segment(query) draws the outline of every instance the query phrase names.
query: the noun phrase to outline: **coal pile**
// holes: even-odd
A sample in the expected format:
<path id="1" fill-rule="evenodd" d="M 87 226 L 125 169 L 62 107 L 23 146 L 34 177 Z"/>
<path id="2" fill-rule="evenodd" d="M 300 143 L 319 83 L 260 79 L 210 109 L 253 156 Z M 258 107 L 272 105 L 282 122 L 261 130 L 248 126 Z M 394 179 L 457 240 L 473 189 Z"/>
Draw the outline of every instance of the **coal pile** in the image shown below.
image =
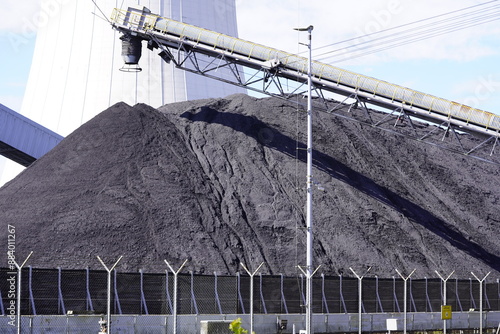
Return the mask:
<path id="1" fill-rule="evenodd" d="M 29 264 L 37 268 L 101 269 L 97 255 L 111 262 L 124 255 L 118 270 L 162 272 L 166 269 L 164 259 L 177 266 L 188 259 L 186 270 L 201 273 L 233 274 L 241 269 L 240 262 L 254 268 L 264 261 L 262 273 L 296 275 L 298 265 L 305 265 L 305 210 L 306 114 L 293 103 L 271 98 L 257 99 L 242 94 L 225 98 L 175 103 L 156 109 L 143 105 L 116 104 L 76 130 L 51 151 L 0 190 L 0 221 L 16 227 L 16 255 L 21 258 L 34 251 Z M 350 274 L 349 267 L 361 269 L 372 265 L 372 274 L 390 278 L 396 269 L 409 272 L 416 268 L 415 277 L 435 276 L 434 271 L 449 272 L 455 269 L 458 277 L 467 278 L 472 270 L 481 273 L 500 270 L 500 169 L 497 165 L 474 159 L 324 113 L 314 113 L 314 179 L 325 191 L 314 190 L 314 259 L 323 274 Z M 1 234 L 3 244 L 7 245 L 7 226 Z"/>

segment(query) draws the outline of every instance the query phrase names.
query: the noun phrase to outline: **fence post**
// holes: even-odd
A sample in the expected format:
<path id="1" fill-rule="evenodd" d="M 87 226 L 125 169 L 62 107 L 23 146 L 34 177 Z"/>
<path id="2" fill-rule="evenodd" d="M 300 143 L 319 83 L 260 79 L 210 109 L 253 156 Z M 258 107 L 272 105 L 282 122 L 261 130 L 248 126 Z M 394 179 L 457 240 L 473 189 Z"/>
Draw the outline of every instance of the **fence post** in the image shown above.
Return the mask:
<path id="1" fill-rule="evenodd" d="M 356 273 L 350 266 L 349 268 L 351 271 L 357 278 L 359 282 L 358 285 L 358 333 L 361 334 L 362 332 L 362 280 L 364 276 L 365 275 L 371 270 L 371 266 L 366 270 L 365 274 L 361 275 L 361 276 Z"/>
<path id="2" fill-rule="evenodd" d="M 429 309 L 431 313 L 432 311 L 433 313 L 432 307 L 432 303 L 431 303 L 428 291 L 428 278 L 426 277 L 424 277 L 425 283 L 425 287 L 426 305 L 426 311 L 427 313 Z"/>
<path id="3" fill-rule="evenodd" d="M 445 278 L 442 277 L 440 273 L 436 270 L 435 271 L 435 272 L 443 282 L 443 304 L 441 305 L 445 306 L 446 304 L 447 292 L 446 287 L 448 279 L 452 276 L 455 271 L 453 271 Z M 445 319 L 443 319 L 443 334 L 446 334 L 447 328 L 447 320 Z"/>
<path id="4" fill-rule="evenodd" d="M 176 272 L 168 262 L 169 261 L 165 260 L 164 261 L 167 265 L 173 274 L 174 276 L 174 303 L 172 312 L 173 318 L 173 334 L 177 334 L 177 299 L 178 301 L 177 294 L 177 285 L 178 274 L 183 268 L 187 262 L 188 260 L 186 259 Z"/>
<path id="5" fill-rule="evenodd" d="M 339 274 L 339 293 L 341 304 L 344 310 L 344 313 L 348 313 L 345 302 L 343 294 L 343 275 L 341 274 Z"/>
<path id="6" fill-rule="evenodd" d="M 170 311 L 171 313 L 173 309 L 172 302 L 169 290 L 169 281 L 168 270 L 165 270 L 165 297 Z M 167 313 L 166 311 L 165 313 Z"/>
<path id="7" fill-rule="evenodd" d="M 107 272 L 107 312 L 106 329 L 105 333 L 111 333 L 111 273 L 120 261 L 121 260 L 123 256 L 120 256 L 118 259 L 111 268 L 108 268 L 101 258 L 97 256 L 98 259 L 103 266 Z"/>
<path id="8" fill-rule="evenodd" d="M 245 309 L 243 299 L 241 295 L 241 284 L 240 273 L 238 272 L 236 273 L 237 279 L 237 283 L 238 297 L 240 306 L 243 314 L 247 313 L 245 311 Z"/>
<path id="9" fill-rule="evenodd" d="M 191 303 L 191 311 L 194 307 L 195 314 L 199 314 L 196 297 L 194 293 L 194 275 L 193 271 L 190 271 L 190 285 Z"/>
<path id="10" fill-rule="evenodd" d="M 263 261 L 257 268 L 257 269 L 252 272 L 249 271 L 246 266 L 242 263 L 240 263 L 240 264 L 250 277 L 250 333 L 253 333 L 254 317 L 253 301 L 254 297 L 254 276 L 260 269 L 264 263 Z"/>
<path id="11" fill-rule="evenodd" d="M 409 293 L 408 291 L 410 298 L 410 312 L 412 312 L 411 306 L 413 306 L 413 312 L 417 312 L 417 310 L 415 302 L 413 295 L 413 282 L 411 278 L 409 280 L 410 287 L 409 288 Z"/>
<path id="12" fill-rule="evenodd" d="M 406 277 L 404 276 L 396 269 L 396 271 L 403 280 L 404 282 L 404 329 L 403 333 L 406 334 L 407 332 L 407 281 L 412 275 L 415 271 L 417 269 L 415 269 L 407 276 Z"/>
<path id="13" fill-rule="evenodd" d="M 259 290 L 261 305 L 263 309 L 264 314 L 267 314 L 267 308 L 266 303 L 264 298 L 263 289 L 263 284 L 262 273 L 259 273 Z"/>
<path id="14" fill-rule="evenodd" d="M 121 303 L 120 302 L 117 286 L 118 286 L 117 281 L 117 272 L 118 271 L 114 270 L 113 279 L 114 307 L 114 308 L 113 312 L 116 314 L 122 315 Z"/>
<path id="15" fill-rule="evenodd" d="M 0 290 L 0 311 L 2 316 L 3 316 L 7 315 L 5 313 L 4 305 L 3 304 L 3 300 L 2 295 Z"/>
<path id="16" fill-rule="evenodd" d="M 496 282 L 497 288 L 497 299 L 496 297 L 497 301 L 497 309 L 499 309 L 500 293 L 500 279 L 497 278 Z"/>
<path id="17" fill-rule="evenodd" d="M 219 314 L 223 314 L 223 313 L 222 309 L 218 292 L 218 277 L 216 271 L 214 271 L 214 293 L 216 301 L 217 306 L 219 310 Z"/>
<path id="18" fill-rule="evenodd" d="M 24 261 L 23 261 L 21 265 L 20 265 L 15 261 L 15 257 L 12 253 L 8 253 L 8 257 L 9 261 L 12 261 L 16 267 L 18 272 L 17 275 L 17 308 L 17 333 L 20 334 L 21 332 L 21 289 L 22 269 L 23 267 L 31 256 L 33 252 L 31 251 Z"/>
<path id="19" fill-rule="evenodd" d="M 463 309 L 462 305 L 458 291 L 458 280 L 459 279 L 455 278 L 455 293 L 457 302 L 459 307 L 460 307 L 460 311 L 463 311 Z"/>
<path id="20" fill-rule="evenodd" d="M 90 271 L 88 266 L 86 269 L 86 311 L 94 311 L 90 291 Z"/>
<path id="21" fill-rule="evenodd" d="M 480 304 L 479 308 L 480 316 L 480 330 L 479 334 L 482 334 L 483 326 L 483 282 L 488 276 L 491 272 L 489 272 L 481 279 L 479 279 L 472 271 L 471 273 L 478 281 L 480 285 Z"/>
<path id="22" fill-rule="evenodd" d="M 32 313 L 34 315 L 36 315 L 36 311 L 35 302 L 33 294 L 32 285 L 32 267 L 28 265 L 29 271 L 28 287 L 29 293 L 29 297 L 31 305 Z"/>
<path id="23" fill-rule="evenodd" d="M 62 292 L 62 272 L 61 267 L 57 267 L 58 273 L 58 312 L 63 313 L 61 314 L 66 315 L 66 311 L 65 307 L 64 300 Z"/>
<path id="24" fill-rule="evenodd" d="M 306 297 L 304 294 L 305 289 L 304 284 L 304 276 L 301 272 L 300 277 L 300 294 L 301 302 L 300 307 L 301 305 L 301 313 L 303 312 L 304 306 L 306 302 Z"/>
<path id="25" fill-rule="evenodd" d="M 141 269 L 139 270 L 140 276 L 140 284 L 141 302 L 141 312 L 144 311 L 146 315 L 149 315 L 145 296 L 144 291 L 144 285 L 143 270 Z"/>
<path id="26" fill-rule="evenodd" d="M 325 292 L 325 277 L 324 273 L 321 274 L 322 280 L 322 298 L 323 304 L 325 308 L 327 314 L 329 313 L 329 309 L 328 307 L 327 300 Z M 288 314 L 288 310 L 286 310 L 287 312 Z M 323 313 L 325 313 L 324 311 Z"/>
<path id="27" fill-rule="evenodd" d="M 396 288 L 396 280 L 395 276 L 392 276 L 393 284 L 393 312 L 395 312 L 397 307 L 398 312 L 401 312 L 400 305 L 399 307 L 399 302 L 397 297 Z"/>
<path id="28" fill-rule="evenodd" d="M 375 276 L 376 282 L 376 296 L 378 304 L 378 307 L 380 307 L 380 311 L 383 313 L 384 311 L 380 296 L 379 291 L 379 280 L 377 275 Z M 378 313 L 378 308 L 377 311 Z"/>
<path id="29" fill-rule="evenodd" d="M 469 308 L 475 308 L 473 309 L 477 308 L 473 293 L 473 291 L 472 278 L 469 278 L 469 285 L 470 303 Z"/>

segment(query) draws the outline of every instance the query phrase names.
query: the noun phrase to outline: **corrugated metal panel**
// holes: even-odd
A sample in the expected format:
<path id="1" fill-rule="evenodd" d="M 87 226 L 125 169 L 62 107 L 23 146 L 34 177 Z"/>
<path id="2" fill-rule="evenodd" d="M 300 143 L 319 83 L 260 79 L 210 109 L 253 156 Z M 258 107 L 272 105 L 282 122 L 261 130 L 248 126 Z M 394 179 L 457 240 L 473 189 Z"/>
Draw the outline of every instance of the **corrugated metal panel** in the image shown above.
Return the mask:
<path id="1" fill-rule="evenodd" d="M 27 166 L 45 154 L 58 144 L 64 137 L 63 137 L 5 106 L 0 103 L 0 154 L 25 166 Z"/>

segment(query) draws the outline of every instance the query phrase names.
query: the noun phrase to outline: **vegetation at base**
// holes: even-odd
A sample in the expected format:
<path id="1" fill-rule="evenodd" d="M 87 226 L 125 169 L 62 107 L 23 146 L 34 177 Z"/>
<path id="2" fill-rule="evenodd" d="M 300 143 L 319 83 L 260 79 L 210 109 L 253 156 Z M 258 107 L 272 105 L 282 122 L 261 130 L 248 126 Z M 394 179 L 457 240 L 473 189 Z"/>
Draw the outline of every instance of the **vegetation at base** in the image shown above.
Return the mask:
<path id="1" fill-rule="evenodd" d="M 242 324 L 241 318 L 237 318 L 230 323 L 229 328 L 234 334 L 247 334 L 248 332 L 249 331 L 241 327 L 241 322 Z M 251 333 L 254 334 L 255 334 L 255 332 Z"/>

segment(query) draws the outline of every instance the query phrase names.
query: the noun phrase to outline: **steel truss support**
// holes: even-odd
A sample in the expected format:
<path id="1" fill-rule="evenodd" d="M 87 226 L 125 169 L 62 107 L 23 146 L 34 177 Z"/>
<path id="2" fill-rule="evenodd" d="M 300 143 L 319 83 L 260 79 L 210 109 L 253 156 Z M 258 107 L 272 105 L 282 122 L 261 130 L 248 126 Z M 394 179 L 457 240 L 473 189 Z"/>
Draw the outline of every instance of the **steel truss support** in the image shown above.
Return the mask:
<path id="1" fill-rule="evenodd" d="M 493 153 L 495 147 L 498 140 L 498 136 L 496 139 L 494 137 L 490 137 L 485 140 L 469 151 L 465 154 L 469 154 L 475 151 L 480 148 L 485 146 L 486 144 L 490 142 L 494 139 L 495 139 L 493 145 L 492 150 L 491 152 Z"/>
<path id="2" fill-rule="evenodd" d="M 370 112 L 367 106 L 366 100 L 359 96 L 356 92 L 344 98 L 343 100 L 336 103 L 334 107 L 326 110 L 330 113 L 335 113 L 335 111 L 345 108 L 346 105 L 348 105 L 347 113 L 354 112 L 358 109 L 361 109 L 364 113 L 369 123 L 374 123 L 370 116 Z M 355 101 L 350 104 L 346 102 L 353 99 Z"/>
<path id="3" fill-rule="evenodd" d="M 496 136 L 495 141 L 492 146 L 491 153 L 490 151 L 490 156 L 494 156 L 493 155 L 495 151 L 495 148 L 499 141 L 499 137 L 497 137 Z"/>
<path id="4" fill-rule="evenodd" d="M 382 100 L 376 96 L 353 89 L 350 93 L 345 87 L 337 89 L 330 84 L 322 83 L 321 79 L 315 78 L 312 82 L 312 90 L 314 109 L 386 131 L 458 153 L 500 165 L 500 157 L 494 154 L 499 141 L 499 134 L 493 131 L 490 135 L 477 133 L 451 123 L 449 119 L 440 121 L 433 117 L 427 116 L 415 107 L 402 103 L 398 106 L 396 101 Z M 159 55 L 166 63 L 172 63 L 177 68 L 270 96 L 292 101 L 306 108 L 305 103 L 291 98 L 308 94 L 307 84 L 308 80 L 306 73 L 294 71 L 284 66 L 278 61 L 262 61 L 235 55 L 228 51 L 215 51 L 182 39 L 173 42 L 164 40 L 153 30 L 146 33 L 149 50 L 160 49 Z"/>

